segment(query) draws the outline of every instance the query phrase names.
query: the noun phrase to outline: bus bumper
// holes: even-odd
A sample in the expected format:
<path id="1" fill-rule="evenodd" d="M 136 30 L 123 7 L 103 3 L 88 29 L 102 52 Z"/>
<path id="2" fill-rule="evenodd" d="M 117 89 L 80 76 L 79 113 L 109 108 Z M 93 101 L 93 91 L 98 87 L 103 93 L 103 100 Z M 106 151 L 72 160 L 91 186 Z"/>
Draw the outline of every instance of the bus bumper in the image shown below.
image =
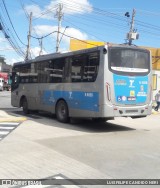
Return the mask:
<path id="1" fill-rule="evenodd" d="M 151 115 L 152 111 L 152 106 L 150 105 L 145 105 L 143 106 L 137 106 L 130 108 L 132 107 L 124 107 L 114 106 L 114 109 L 113 107 L 115 118 L 116 116 L 119 117 L 119 116 L 122 117 L 120 116 L 125 117 L 138 117 L 142 116 L 143 117 L 149 115 Z"/>
<path id="2" fill-rule="evenodd" d="M 104 105 L 103 117 L 131 117 L 133 118 L 144 117 L 148 115 L 151 115 L 152 111 L 152 104 L 147 105 L 131 107 L 127 106 L 129 107 L 123 106 L 118 106 L 114 105 L 112 106 L 108 106 Z"/>

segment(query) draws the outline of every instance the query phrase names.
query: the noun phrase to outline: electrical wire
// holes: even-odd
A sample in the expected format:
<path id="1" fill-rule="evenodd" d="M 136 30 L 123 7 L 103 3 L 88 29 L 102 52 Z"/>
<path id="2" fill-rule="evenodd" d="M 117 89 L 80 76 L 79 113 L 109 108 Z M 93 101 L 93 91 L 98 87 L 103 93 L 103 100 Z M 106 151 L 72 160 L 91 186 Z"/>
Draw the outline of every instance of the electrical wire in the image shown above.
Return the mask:
<path id="1" fill-rule="evenodd" d="M 7 40 L 8 40 L 9 43 L 12 47 L 17 53 L 18 55 L 22 57 L 23 55 L 24 57 L 24 53 L 19 46 L 16 41 L 14 37 L 10 31 L 6 25 L 6 22 L 4 22 L 1 14 L 0 15 L 0 20 L 2 27 L 2 32 Z M 13 40 L 11 38 L 12 35 Z M 8 33 L 10 32 L 10 34 Z M 14 42 L 12 41 L 14 40 Z"/>
<path id="2" fill-rule="evenodd" d="M 59 32 L 60 33 L 65 36 L 70 38 L 75 39 L 84 43 L 92 45 L 97 47 L 99 46 L 92 43 L 88 42 L 84 40 L 78 39 L 78 38 L 67 35 L 61 32 Z M 39 38 L 38 38 L 34 36 L 30 36 L 33 38 L 38 40 L 41 39 L 45 38 L 49 36 L 54 33 L 58 33 L 58 32 L 59 31 L 54 31 L 46 35 Z"/>
<path id="3" fill-rule="evenodd" d="M 26 44 L 24 44 L 18 35 L 14 27 L 10 17 L 5 3 L 4 0 L 2 0 L 2 2 L 4 6 L 6 12 L 11 25 L 18 39 L 22 44 L 26 46 Z"/>
<path id="4" fill-rule="evenodd" d="M 116 27 L 118 27 L 119 30 L 123 29 L 127 29 L 126 22 L 127 24 L 127 20 L 123 17 L 125 16 L 120 16 L 119 14 L 115 14 L 115 13 L 104 10 L 98 8 L 92 7 L 93 9 L 93 15 L 95 14 L 102 17 L 101 19 L 99 18 L 94 19 L 94 23 L 96 20 L 96 23 L 100 24 L 100 22 L 105 23 L 107 22 L 108 26 L 112 25 Z M 82 12 L 77 10 L 80 6 L 84 6 L 84 4 L 77 2 L 69 0 L 71 1 L 67 2 L 68 3 L 64 2 L 63 1 L 64 7 L 66 6 L 68 10 L 73 11 L 80 14 Z M 135 20 L 135 25 L 137 25 L 137 26 L 146 28 L 148 29 L 146 30 L 153 29 L 151 30 L 160 29 L 160 27 L 154 26 L 154 25 L 139 21 L 140 20 Z M 123 26 L 122 24 L 114 23 L 110 21 L 111 22 L 106 21 L 106 18 L 115 19 L 115 20 L 123 22 L 125 25 Z M 45 11 L 45 12 L 40 15 L 41 18 L 44 14 L 50 13 L 50 12 L 52 9 L 52 8 Z M 83 7 L 84 10 L 88 10 L 89 8 L 89 6 L 87 6 Z M 88 20 L 88 16 L 84 17 L 86 18 L 82 18 L 86 20 L 87 18 Z M 74 17 L 78 17 L 76 16 L 74 15 Z M 104 20 L 104 16 L 106 17 Z M 148 34 L 150 33 L 148 30 Z M 37 17 L 36 19 L 38 19 Z"/>

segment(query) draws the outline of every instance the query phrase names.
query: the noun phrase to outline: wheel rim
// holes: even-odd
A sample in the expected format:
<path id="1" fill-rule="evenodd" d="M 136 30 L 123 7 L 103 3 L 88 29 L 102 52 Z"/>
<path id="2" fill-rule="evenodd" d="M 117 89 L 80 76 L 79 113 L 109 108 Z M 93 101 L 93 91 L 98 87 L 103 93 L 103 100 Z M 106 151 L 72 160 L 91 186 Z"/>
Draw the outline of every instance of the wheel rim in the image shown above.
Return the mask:
<path id="1" fill-rule="evenodd" d="M 68 108 L 66 103 L 64 102 L 66 101 L 59 101 L 57 105 L 56 111 L 57 119 L 61 122 L 68 122 L 69 117 L 68 116 Z"/>
<path id="2" fill-rule="evenodd" d="M 23 101 L 23 111 L 26 113 L 28 113 L 28 107 L 27 100 L 25 98 Z"/>
<path id="3" fill-rule="evenodd" d="M 66 110 L 64 106 L 61 106 L 61 110 L 60 108 L 61 112 L 61 113 L 64 117 L 66 113 Z"/>
<path id="4" fill-rule="evenodd" d="M 59 106 L 58 113 L 59 115 L 62 119 L 66 117 L 66 109 L 65 105 L 61 103 Z"/>

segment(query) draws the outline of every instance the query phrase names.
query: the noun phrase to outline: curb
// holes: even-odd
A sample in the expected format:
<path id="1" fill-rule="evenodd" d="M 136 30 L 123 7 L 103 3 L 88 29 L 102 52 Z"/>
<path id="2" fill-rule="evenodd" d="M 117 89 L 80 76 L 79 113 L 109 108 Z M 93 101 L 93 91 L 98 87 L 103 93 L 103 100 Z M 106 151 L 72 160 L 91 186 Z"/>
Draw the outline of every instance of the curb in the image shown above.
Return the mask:
<path id="1" fill-rule="evenodd" d="M 22 122 L 27 120 L 27 118 L 25 117 L 7 117 L 9 118 L 5 117 L 7 118 L 0 118 L 0 122 Z"/>
<path id="2" fill-rule="evenodd" d="M 154 112 L 151 113 L 155 115 L 156 115 L 160 114 L 160 112 L 158 112 L 154 111 Z"/>

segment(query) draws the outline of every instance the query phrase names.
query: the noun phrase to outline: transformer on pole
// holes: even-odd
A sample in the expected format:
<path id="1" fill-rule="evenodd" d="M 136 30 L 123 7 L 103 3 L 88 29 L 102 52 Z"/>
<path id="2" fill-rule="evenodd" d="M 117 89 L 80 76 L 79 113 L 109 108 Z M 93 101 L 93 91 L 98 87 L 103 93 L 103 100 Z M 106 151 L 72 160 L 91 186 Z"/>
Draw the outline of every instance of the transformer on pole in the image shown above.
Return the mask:
<path id="1" fill-rule="evenodd" d="M 134 8 L 132 14 L 132 19 L 130 23 L 131 24 L 129 33 L 127 33 L 127 38 L 129 42 L 127 43 L 130 45 L 132 45 L 132 40 L 137 40 L 139 38 L 139 34 L 135 31 L 134 26 L 134 22 L 135 14 L 136 12 Z M 127 12 L 126 11 L 125 16 L 130 17 L 129 12 Z"/>

